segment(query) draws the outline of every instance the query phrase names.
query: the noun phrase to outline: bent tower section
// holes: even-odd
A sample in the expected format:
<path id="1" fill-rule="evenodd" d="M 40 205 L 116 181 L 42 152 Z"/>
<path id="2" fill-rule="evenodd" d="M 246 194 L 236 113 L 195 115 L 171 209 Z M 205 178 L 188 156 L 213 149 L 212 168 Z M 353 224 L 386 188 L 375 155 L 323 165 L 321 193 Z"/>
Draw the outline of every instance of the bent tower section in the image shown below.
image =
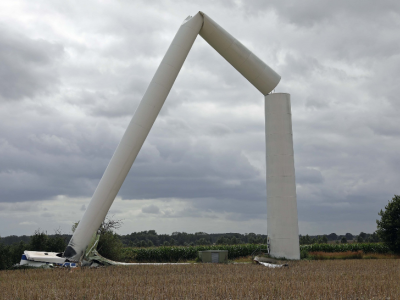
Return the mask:
<path id="1" fill-rule="evenodd" d="M 170 91 L 187 56 L 200 30 L 203 23 L 202 15 L 198 14 L 191 18 L 187 18 L 179 29 L 147 89 L 137 109 L 103 175 L 81 220 L 78 225 L 63 255 L 71 261 L 80 261 L 84 254 L 93 235 L 99 228 L 106 216 L 128 173 L 154 123 Z"/>
<path id="2" fill-rule="evenodd" d="M 265 96 L 271 92 L 278 84 L 281 78 L 277 73 L 260 59 L 240 42 L 219 25 L 207 15 L 200 11 L 204 19 L 204 23 L 200 32 L 200 36 L 240 73 L 255 87 Z"/>

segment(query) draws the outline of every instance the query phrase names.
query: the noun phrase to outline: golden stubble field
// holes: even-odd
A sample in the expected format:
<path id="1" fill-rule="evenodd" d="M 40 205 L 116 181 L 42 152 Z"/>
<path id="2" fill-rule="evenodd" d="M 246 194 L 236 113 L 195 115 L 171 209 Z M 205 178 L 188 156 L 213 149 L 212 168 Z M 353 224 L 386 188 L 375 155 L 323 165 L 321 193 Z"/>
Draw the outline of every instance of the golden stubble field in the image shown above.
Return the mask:
<path id="1" fill-rule="evenodd" d="M 79 269 L 69 270 L 65 269 L 0 271 L 0 299 L 7 299 L 400 299 L 400 260 L 387 259 L 377 260 L 349 260 L 289 262 L 289 268 L 271 269 L 260 265 L 250 264 L 206 264 L 149 266 L 111 267 L 95 269 Z"/>

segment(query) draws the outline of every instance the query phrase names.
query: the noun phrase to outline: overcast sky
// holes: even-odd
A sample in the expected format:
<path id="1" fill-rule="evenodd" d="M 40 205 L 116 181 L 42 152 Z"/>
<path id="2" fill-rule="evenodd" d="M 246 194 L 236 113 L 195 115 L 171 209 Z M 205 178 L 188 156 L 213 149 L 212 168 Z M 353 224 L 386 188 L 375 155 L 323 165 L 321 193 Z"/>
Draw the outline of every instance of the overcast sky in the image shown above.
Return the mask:
<path id="1" fill-rule="evenodd" d="M 398 1 L 243 1 L 198 1 L 197 5 L 184 1 L 14 1 L 0 1 L 0 236 L 30 234 L 39 228 L 52 234 L 58 228 L 69 234 L 72 223 L 81 218 L 106 167 L 149 83 L 182 21 L 200 10 L 206 13 L 283 77 L 275 92 L 291 93 L 299 225 L 301 234 L 357 233 L 375 231 L 377 214 L 395 194 L 400 194 L 400 125 L 399 121 L 400 67 L 400 5 Z M 205 231 L 210 232 L 266 233 L 266 188 L 263 96 L 199 36 L 196 40 L 169 96 L 109 213 L 124 222 L 119 234 L 153 229 L 160 233 Z"/>

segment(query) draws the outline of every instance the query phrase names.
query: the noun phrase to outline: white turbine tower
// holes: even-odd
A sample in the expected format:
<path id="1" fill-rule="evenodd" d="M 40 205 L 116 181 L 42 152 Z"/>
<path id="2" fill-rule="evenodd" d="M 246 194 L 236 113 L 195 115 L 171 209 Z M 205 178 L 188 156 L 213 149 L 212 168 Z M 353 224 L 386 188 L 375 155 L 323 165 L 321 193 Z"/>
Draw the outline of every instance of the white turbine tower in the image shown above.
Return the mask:
<path id="1" fill-rule="evenodd" d="M 28 261 L 45 262 L 51 258 L 53 262 L 80 262 L 87 251 L 92 238 L 105 218 L 163 105 L 188 54 L 198 34 L 202 37 L 223 57 L 265 96 L 266 140 L 267 182 L 267 224 L 271 255 L 277 257 L 285 257 L 291 259 L 300 259 L 299 246 L 297 210 L 290 103 L 290 96 L 286 94 L 268 94 L 276 87 L 281 77 L 248 49 L 203 12 L 199 12 L 193 17 L 189 17 L 183 22 L 148 87 L 122 139 L 108 165 L 80 222 L 63 254 L 51 253 L 44 255 L 40 252 L 24 251 Z"/>

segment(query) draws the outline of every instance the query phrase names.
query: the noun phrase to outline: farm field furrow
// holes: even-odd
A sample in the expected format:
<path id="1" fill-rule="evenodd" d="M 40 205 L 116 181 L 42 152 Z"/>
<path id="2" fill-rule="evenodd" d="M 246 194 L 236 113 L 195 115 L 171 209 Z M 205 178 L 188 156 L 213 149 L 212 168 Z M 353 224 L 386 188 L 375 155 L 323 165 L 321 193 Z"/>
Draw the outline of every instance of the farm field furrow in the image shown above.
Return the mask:
<path id="1" fill-rule="evenodd" d="M 400 299 L 400 260 L 379 259 L 373 260 L 298 261 L 289 263 L 289 268 L 270 269 L 260 265 L 250 264 L 199 264 L 185 265 L 112 267 L 93 269 L 63 269 L 0 271 L 0 299 L 7 299 Z"/>

